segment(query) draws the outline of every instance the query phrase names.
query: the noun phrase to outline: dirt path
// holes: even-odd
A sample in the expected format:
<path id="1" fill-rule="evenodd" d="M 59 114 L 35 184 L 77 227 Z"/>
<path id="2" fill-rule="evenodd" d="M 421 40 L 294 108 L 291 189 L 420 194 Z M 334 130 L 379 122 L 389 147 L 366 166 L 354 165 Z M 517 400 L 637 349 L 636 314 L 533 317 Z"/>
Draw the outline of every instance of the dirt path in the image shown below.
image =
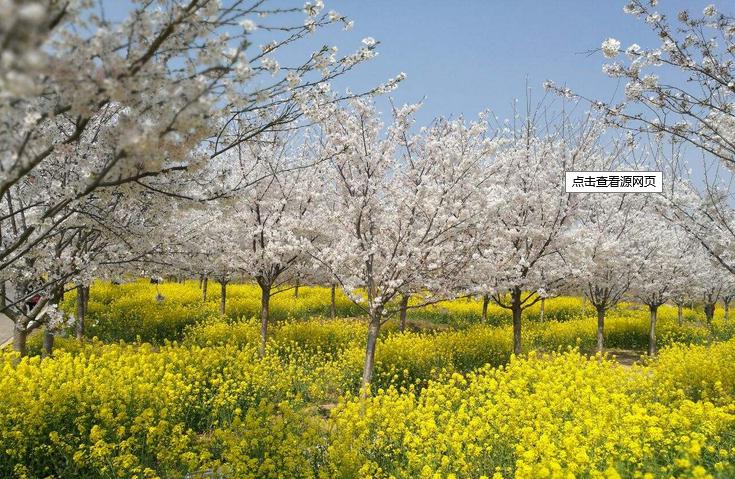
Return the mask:
<path id="1" fill-rule="evenodd" d="M 647 356 L 645 352 L 641 351 L 621 349 L 609 349 L 605 351 L 620 364 L 625 367 L 631 367 L 631 366 Z"/>

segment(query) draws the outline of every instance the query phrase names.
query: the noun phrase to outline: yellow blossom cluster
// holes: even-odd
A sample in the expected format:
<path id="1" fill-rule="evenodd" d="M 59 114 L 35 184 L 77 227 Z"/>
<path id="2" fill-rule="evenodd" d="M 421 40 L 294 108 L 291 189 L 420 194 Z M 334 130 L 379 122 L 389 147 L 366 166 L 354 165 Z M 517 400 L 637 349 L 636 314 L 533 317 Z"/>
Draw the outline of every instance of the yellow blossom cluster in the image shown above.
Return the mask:
<path id="1" fill-rule="evenodd" d="M 694 347 L 696 359 L 691 365 L 678 355 L 689 348 L 670 353 L 664 363 L 628 370 L 605 359 L 584 357 L 576 352 L 531 355 L 528 359 L 512 360 L 507 367 L 482 369 L 468 375 L 455 374 L 443 381 L 433 381 L 419 392 L 386 388 L 366 400 L 355 398 L 343 402 L 332 416 L 333 431 L 328 452 L 333 477 L 470 478 L 676 478 L 734 477 L 735 473 L 731 457 L 735 452 L 735 410 L 732 406 L 733 388 L 727 391 L 728 404 L 716 404 L 708 400 L 694 401 L 675 387 L 677 381 L 690 382 L 687 373 L 692 367 L 704 367 L 698 356 L 707 354 L 707 349 Z M 657 373 L 676 358 L 684 360 L 681 369 L 666 373 L 669 382 L 662 388 Z M 713 359 L 722 362 L 722 370 L 728 378 L 733 376 L 723 368 L 732 363 L 735 345 L 728 344 L 729 353 L 717 353 Z"/>
<path id="2" fill-rule="evenodd" d="M 393 318 L 380 333 L 371 397 L 358 398 L 367 328 L 342 295 L 336 320 L 315 316 L 329 309 L 330 289 L 302 286 L 298 299 L 289 294 L 274 296 L 275 319 L 264 358 L 258 356 L 259 324 L 253 317 L 257 286 L 232 285 L 232 305 L 240 305 L 244 316 L 221 316 L 216 312 L 217 291 L 204 303 L 195 282 L 159 285 L 165 301 L 155 302 L 155 285 L 139 282 L 122 285 L 95 283 L 89 309 L 90 329 L 100 338 L 82 343 L 59 336 L 53 358 L 39 358 L 40 335 L 31 338 L 31 356 L 21 359 L 11 352 L 0 352 L 0 477 L 30 479 L 235 477 L 240 478 L 561 478 L 735 478 L 735 338 L 735 326 L 719 316 L 709 328 L 690 309 L 680 326 L 675 309 L 664 305 L 659 313 L 660 356 L 628 369 L 594 355 L 596 320 L 576 298 L 547 299 L 545 320 L 524 318 L 523 344 L 528 356 L 510 357 L 512 332 L 505 319 L 494 325 L 459 319 L 444 327 L 440 315 L 479 314 L 479 301 L 460 299 L 412 312 L 413 329 L 400 333 Z M 608 313 L 606 337 L 607 346 L 642 350 L 647 344 L 648 312 L 636 304 L 623 304 Z M 73 312 L 74 296 L 68 295 L 64 308 Z"/>
<path id="3" fill-rule="evenodd" d="M 203 301 L 197 281 L 165 283 L 157 286 L 144 281 L 138 281 L 117 285 L 100 281 L 93 284 L 86 322 L 87 335 L 108 342 L 137 340 L 157 343 L 182 339 L 190 327 L 221 318 L 218 311 L 220 291 L 216 283 L 210 282 L 207 301 Z M 593 348 L 596 325 L 593 308 L 579 298 L 558 297 L 545 300 L 544 322 L 540 321 L 540 302 L 523 312 L 524 322 L 528 325 L 524 331 L 530 349 L 549 348 L 569 344 L 568 337 L 580 337 L 581 349 Z M 675 307 L 664 306 L 659 309 L 659 335 L 661 344 L 676 342 L 701 343 L 711 339 L 726 339 L 735 335 L 735 327 L 722 319 L 719 311 L 713 327 L 708 329 L 696 322 L 702 315 L 685 308 L 686 323 L 678 326 Z M 288 319 L 310 319 L 316 316 L 328 317 L 330 313 L 331 292 L 329 287 L 301 286 L 297 299 L 292 290 L 274 295 L 271 300 L 271 319 L 276 322 Z M 648 310 L 640 305 L 624 303 L 608 313 L 606 340 L 609 347 L 643 349 L 647 346 Z M 464 329 L 480 323 L 482 300 L 477 298 L 461 298 L 409 310 L 408 318 L 434 328 L 450 323 L 456 329 Z M 234 321 L 258 316 L 260 305 L 260 289 L 255 283 L 228 284 L 227 320 Z M 362 311 L 338 290 L 336 296 L 337 317 L 352 318 L 362 315 Z M 488 309 L 488 325 L 506 327 L 510 322 L 510 312 L 490 302 Z M 303 330 L 295 339 L 304 343 L 319 335 L 325 328 L 317 328 L 312 331 Z M 61 307 L 74 315 L 76 294 L 68 293 Z M 155 301 L 158 292 L 165 297 L 163 301 Z"/>
<path id="4" fill-rule="evenodd" d="M 310 421 L 307 405 L 324 403 L 335 376 L 332 363 L 319 362 L 318 357 L 294 354 L 289 362 L 273 354 L 259 359 L 255 350 L 230 346 L 200 348 L 196 346 L 102 345 L 87 346 L 78 353 L 59 352 L 51 359 L 29 357 L 19 360 L 14 353 L 0 353 L 0 477 L 37 478 L 154 478 L 183 477 L 187 472 L 220 469 L 232 457 L 244 454 L 250 465 L 238 463 L 236 467 L 251 474 L 237 477 L 284 477 L 289 469 L 298 471 L 311 464 L 312 456 L 308 443 L 320 444 L 309 437 L 321 434 L 316 420 Z M 300 442 L 297 449 L 288 440 L 297 436 Z"/>
<path id="5" fill-rule="evenodd" d="M 170 282 L 157 285 L 140 280 L 122 284 L 97 281 L 92 286 L 86 321 L 87 336 L 107 341 L 136 341 L 159 342 L 182 339 L 185 328 L 219 316 L 220 286 L 211 280 L 208 287 L 207 301 L 203 301 L 202 294 L 197 281 L 187 281 L 183 283 Z M 270 311 L 273 320 L 282 320 L 288 318 L 306 318 L 316 315 L 329 315 L 331 306 L 330 289 L 325 287 L 301 286 L 297 299 L 291 290 L 272 296 Z M 261 300 L 259 286 L 253 283 L 228 284 L 227 293 L 226 316 L 231 319 L 248 318 L 258 316 Z M 359 314 L 361 310 L 337 289 L 335 303 L 339 317 L 351 317 Z M 66 294 L 62 308 L 71 314 L 76 312 L 76 291 Z M 163 301 L 155 301 L 158 293 L 163 297 Z"/>
<path id="6" fill-rule="evenodd" d="M 53 358 L 30 357 L 19 360 L 14 353 L 2 353 L 0 363 L 0 478 L 139 478 L 222 477 L 257 478 L 297 477 L 564 478 L 733 477 L 732 455 L 735 451 L 735 340 L 711 345 L 671 346 L 647 364 L 627 369 L 606 359 L 581 355 L 578 351 L 534 353 L 494 369 L 492 362 L 505 363 L 500 345 L 508 346 L 507 331 L 489 326 L 430 334 L 388 332 L 380 341 L 373 395 L 365 401 L 357 398 L 363 353 L 357 338 L 363 327 L 351 320 L 287 322 L 276 327 L 266 357 L 258 358 L 256 343 L 216 341 L 158 346 L 90 343 L 71 351 L 58 351 Z M 255 322 L 229 326 L 258 331 Z M 322 328 L 313 344 L 301 339 Z M 203 325 L 201 332 L 222 327 L 217 323 Z"/>

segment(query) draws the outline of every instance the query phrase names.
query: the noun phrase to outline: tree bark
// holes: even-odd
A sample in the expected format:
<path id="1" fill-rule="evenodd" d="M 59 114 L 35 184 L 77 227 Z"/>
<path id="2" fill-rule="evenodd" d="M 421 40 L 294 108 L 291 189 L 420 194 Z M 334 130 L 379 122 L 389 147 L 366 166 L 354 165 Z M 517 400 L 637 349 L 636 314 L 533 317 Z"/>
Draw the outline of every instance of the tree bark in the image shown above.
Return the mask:
<path id="1" fill-rule="evenodd" d="M 13 350 L 19 353 L 21 357 L 27 356 L 27 339 L 28 333 L 24 325 L 18 324 L 20 323 L 15 323 L 13 331 Z"/>
<path id="2" fill-rule="evenodd" d="M 490 299 L 490 295 L 485 294 L 483 297 L 482 310 L 482 314 L 481 318 L 483 323 L 486 323 L 488 318 L 487 312 Z"/>
<path id="3" fill-rule="evenodd" d="M 220 306 L 219 311 L 221 315 L 224 315 L 226 310 L 226 298 L 227 292 L 226 288 L 227 286 L 227 282 L 223 280 L 220 283 L 221 291 Z"/>
<path id="4" fill-rule="evenodd" d="M 260 311 L 261 327 L 260 331 L 261 339 L 259 351 L 260 357 L 264 357 L 265 355 L 267 338 L 267 333 L 269 317 L 269 305 L 271 293 L 271 284 L 258 281 L 261 288 L 261 306 Z"/>
<path id="5" fill-rule="evenodd" d="M 53 351 L 54 341 L 55 337 L 53 332 L 48 329 L 46 326 L 44 329 L 43 346 L 42 357 L 51 357 Z"/>
<path id="6" fill-rule="evenodd" d="M 3 279 L 0 282 L 0 309 L 4 310 L 5 309 L 7 305 L 6 296 L 6 283 Z"/>
<path id="7" fill-rule="evenodd" d="M 704 310 L 706 318 L 707 326 L 711 325 L 714 316 L 716 305 L 715 303 L 706 303 L 704 306 Z"/>
<path id="8" fill-rule="evenodd" d="M 604 307 L 597 307 L 597 352 L 602 354 L 604 347 L 604 329 L 605 315 L 606 311 Z"/>
<path id="9" fill-rule="evenodd" d="M 362 382 L 361 397 L 364 398 L 370 395 L 370 384 L 373 378 L 375 353 L 377 340 L 380 328 L 381 315 L 382 311 L 374 311 L 371 315 L 368 331 L 366 350 Z"/>
<path id="10" fill-rule="evenodd" d="M 681 326 L 683 325 L 683 308 L 682 304 L 677 304 L 677 323 L 680 327 Z"/>
<path id="11" fill-rule="evenodd" d="M 331 300 L 330 309 L 331 317 L 332 319 L 336 319 L 336 286 L 333 282 L 331 285 Z"/>
<path id="12" fill-rule="evenodd" d="M 650 356 L 655 356 L 657 348 L 656 341 L 656 331 L 657 313 L 658 305 L 649 305 L 650 315 L 649 337 L 648 354 Z"/>
<path id="13" fill-rule="evenodd" d="M 729 319 L 729 307 L 730 301 L 728 300 L 729 301 L 724 301 L 724 321 L 728 321 Z"/>
<path id="14" fill-rule="evenodd" d="M 400 308 L 400 312 L 399 331 L 401 332 L 405 331 L 406 320 L 408 303 L 410 298 L 410 294 L 403 294 L 401 297 Z"/>
<path id="15" fill-rule="evenodd" d="M 299 292 L 300 282 L 300 278 L 297 277 L 294 289 L 294 298 L 297 299 L 299 298 Z"/>
<path id="16" fill-rule="evenodd" d="M 208 287 L 208 277 L 205 275 L 202 280 L 201 284 L 202 294 L 202 301 L 205 302 L 207 301 Z"/>
<path id="17" fill-rule="evenodd" d="M 520 288 L 517 287 L 512 290 L 511 297 L 511 304 L 513 327 L 513 351 L 515 355 L 521 355 L 521 316 L 522 312 L 521 295 L 522 293 Z"/>
<path id="18" fill-rule="evenodd" d="M 76 340 L 83 341 L 85 329 L 85 323 L 87 295 L 87 289 L 82 283 L 77 286 L 76 311 L 77 315 L 76 320 L 75 330 Z"/>
<path id="19" fill-rule="evenodd" d="M 545 309 L 545 298 L 541 298 L 540 303 L 540 322 L 542 322 L 544 321 Z"/>

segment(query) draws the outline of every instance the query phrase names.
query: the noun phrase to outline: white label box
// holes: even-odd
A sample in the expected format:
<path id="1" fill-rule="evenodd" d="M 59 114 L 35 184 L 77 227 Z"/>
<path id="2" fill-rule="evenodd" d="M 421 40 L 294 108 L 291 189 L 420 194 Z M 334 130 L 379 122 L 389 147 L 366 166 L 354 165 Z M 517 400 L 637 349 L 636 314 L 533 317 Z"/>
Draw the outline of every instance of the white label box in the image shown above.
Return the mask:
<path id="1" fill-rule="evenodd" d="M 663 173 L 659 171 L 566 171 L 565 176 L 565 193 L 661 193 L 663 189 Z"/>

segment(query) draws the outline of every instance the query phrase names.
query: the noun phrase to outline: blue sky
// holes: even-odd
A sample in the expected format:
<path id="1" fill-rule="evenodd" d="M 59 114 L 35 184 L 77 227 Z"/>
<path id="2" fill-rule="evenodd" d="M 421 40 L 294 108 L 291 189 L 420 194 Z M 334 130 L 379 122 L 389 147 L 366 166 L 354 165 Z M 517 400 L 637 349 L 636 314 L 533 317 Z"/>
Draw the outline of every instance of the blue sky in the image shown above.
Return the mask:
<path id="1" fill-rule="evenodd" d="M 375 1 L 344 0 L 327 2 L 327 8 L 333 8 L 356 20 L 353 32 L 334 31 L 334 43 L 347 49 L 354 48 L 362 37 L 371 36 L 380 41 L 379 56 L 339 82 L 338 86 L 348 85 L 356 90 L 368 87 L 403 70 L 408 78 L 391 96 L 399 103 L 418 101 L 426 97 L 418 122 L 425 124 L 434 117 L 463 114 L 471 118 L 488 107 L 502 119 L 512 116 L 514 99 L 519 98 L 524 103 L 526 78 L 535 98 L 543 96 L 542 82 L 547 79 L 566 85 L 587 96 L 609 100 L 619 86 L 617 81 L 606 78 L 601 69 L 604 59 L 601 54 L 586 55 L 608 37 L 618 38 L 624 47 L 635 42 L 643 46 L 656 44 L 655 38 L 643 22 L 623 13 L 624 0 L 562 0 L 532 1 L 469 0 L 452 2 L 431 0 Z M 709 2 L 661 0 L 658 9 L 673 18 L 678 10 L 687 9 L 698 14 Z"/>
<path id="2" fill-rule="evenodd" d="M 621 40 L 623 48 L 634 42 L 644 46 L 656 44 L 656 39 L 643 22 L 623 13 L 624 0 L 466 0 L 456 1 L 422 0 L 325 0 L 327 10 L 335 9 L 355 21 L 355 28 L 347 33 L 336 27 L 323 32 L 309 42 L 296 45 L 286 53 L 289 58 L 301 60 L 308 57 L 315 45 L 325 43 L 337 46 L 342 54 L 359 48 L 361 39 L 370 36 L 380 41 L 379 56 L 334 83 L 335 88 L 365 91 L 404 71 L 408 77 L 390 97 L 397 104 L 425 101 L 417 117 L 419 124 L 428 124 L 434 117 L 463 115 L 473 119 L 481 110 L 490 109 L 502 120 L 512 116 L 514 98 L 524 103 L 526 81 L 536 100 L 544 94 L 542 84 L 547 78 L 587 96 L 607 100 L 623 87 L 600 72 L 604 60 L 601 54 L 587 55 L 589 51 L 598 48 L 604 39 L 612 37 Z M 661 0 L 657 9 L 672 18 L 683 8 L 699 15 L 709 1 L 693 0 Z M 120 18 L 131 8 L 128 0 L 102 0 L 108 16 Z M 279 5 L 302 5 L 302 1 L 272 0 Z M 382 111 L 388 108 L 387 101 L 378 102 Z M 254 44 L 261 39 L 259 31 L 254 38 Z"/>
<path id="3" fill-rule="evenodd" d="M 658 45 L 657 39 L 644 22 L 624 13 L 625 0 L 470 0 L 452 1 L 422 0 L 325 0 L 327 10 L 336 10 L 354 20 L 355 27 L 348 33 L 336 26 L 320 32 L 308 41 L 295 44 L 278 57 L 282 64 L 299 64 L 322 44 L 336 45 L 342 55 L 360 48 L 362 39 L 369 36 L 379 41 L 379 56 L 334 82 L 334 87 L 339 90 L 366 91 L 404 71 L 408 77 L 389 97 L 377 100 L 378 108 L 385 113 L 390 109 L 388 98 L 397 104 L 423 101 L 423 106 L 417 115 L 418 125 L 426 125 L 439 116 L 462 116 L 473 120 L 480 111 L 489 109 L 501 120 L 512 117 L 514 100 L 518 98 L 521 111 L 525 104 L 526 84 L 530 87 L 533 99 L 538 101 L 545 93 L 541 84 L 547 79 L 566 86 L 587 97 L 611 101 L 624 87 L 603 74 L 601 68 L 605 60 L 600 52 L 589 55 L 609 36 L 621 40 L 623 50 L 633 42 L 644 47 Z M 660 0 L 657 10 L 676 22 L 676 13 L 685 8 L 697 16 L 710 1 L 696 0 Z M 131 7 L 128 0 L 102 0 L 107 15 L 120 20 Z M 260 29 L 252 37 L 253 47 L 272 39 Z M 279 6 L 302 6 L 302 0 L 270 0 Z M 692 164 L 702 168 L 699 155 Z M 721 6 L 727 11 L 728 4 L 721 1 Z M 303 18 L 300 14 L 294 21 L 301 22 Z"/>

